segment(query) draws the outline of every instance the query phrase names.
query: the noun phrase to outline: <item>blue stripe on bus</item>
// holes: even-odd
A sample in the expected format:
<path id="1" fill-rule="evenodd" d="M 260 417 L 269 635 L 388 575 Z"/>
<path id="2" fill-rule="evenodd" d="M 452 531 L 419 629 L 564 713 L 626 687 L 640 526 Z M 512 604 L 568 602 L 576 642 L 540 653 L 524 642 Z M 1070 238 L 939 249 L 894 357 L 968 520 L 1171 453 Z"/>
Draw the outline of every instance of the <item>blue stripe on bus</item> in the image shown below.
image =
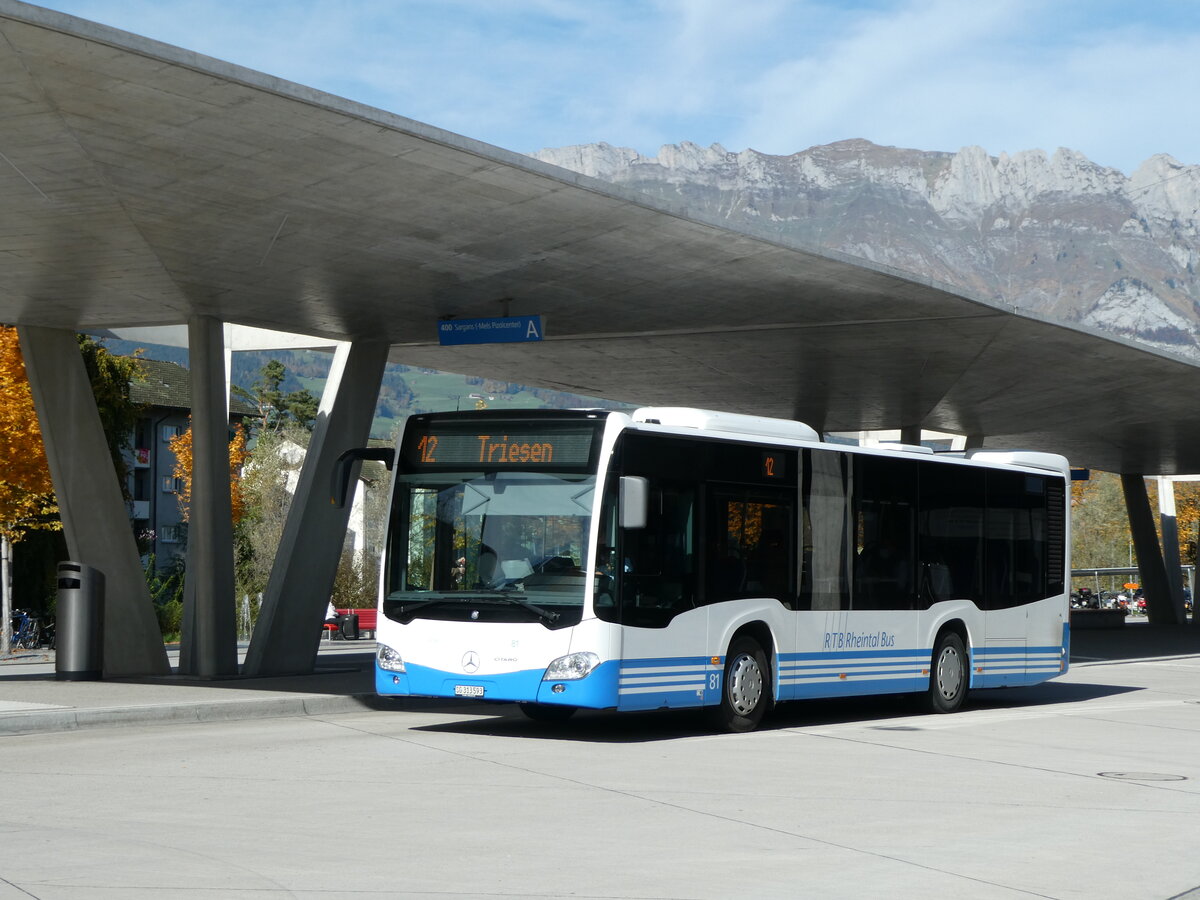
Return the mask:
<path id="1" fill-rule="evenodd" d="M 1048 674 L 1044 672 L 1009 672 L 1007 673 L 992 673 L 976 674 L 973 679 L 973 687 L 983 688 L 1020 686 L 1037 684 L 1046 681 Z M 1058 670 L 1056 666 L 1050 674 L 1057 674 Z"/>
<path id="2" fill-rule="evenodd" d="M 883 666 L 887 667 L 904 666 L 928 666 L 929 660 L 927 656 L 918 658 L 869 661 L 858 661 L 832 660 L 802 665 L 781 661 L 779 665 L 780 670 L 798 670 L 837 668 L 848 670 Z"/>
<path id="3" fill-rule="evenodd" d="M 927 689 L 930 650 L 899 649 L 895 650 L 780 654 L 779 677 L 781 699 L 805 699 L 921 691 Z"/>
<path id="4" fill-rule="evenodd" d="M 618 708 L 624 710 L 637 710 L 696 707 L 720 703 L 720 686 L 724 664 L 722 657 L 715 664 L 710 657 L 676 657 L 627 659 L 622 661 L 618 683 Z"/>
<path id="5" fill-rule="evenodd" d="M 376 666 L 376 690 L 380 695 L 456 698 L 455 687 L 483 687 L 483 700 L 527 702 L 595 708 L 610 708 L 616 705 L 618 662 L 614 660 L 600 665 L 584 679 L 553 682 L 543 681 L 544 669 L 533 669 L 478 677 L 462 673 L 456 673 L 408 663 L 406 673 L 395 673 Z M 559 692 L 553 689 L 556 685 L 561 685 Z"/>
<path id="6" fill-rule="evenodd" d="M 839 667 L 846 668 L 869 666 L 928 665 L 932 653 L 926 649 L 905 649 L 901 650 L 869 651 L 829 651 L 817 653 L 779 653 L 779 668 L 793 668 L 797 669 Z"/>
<path id="7" fill-rule="evenodd" d="M 880 679 L 853 679 L 791 684 L 793 691 L 789 694 L 790 699 L 813 699 L 827 697 L 831 698 L 878 694 L 915 692 L 927 690 L 929 681 L 927 675 L 915 675 L 915 676 Z"/>
<path id="8" fill-rule="evenodd" d="M 998 646 L 973 648 L 976 655 L 994 655 L 1008 653 L 1035 654 L 1039 653 L 1048 654 L 1059 654 L 1062 648 L 1058 645 L 1050 645 L 1046 646 Z"/>
<path id="9" fill-rule="evenodd" d="M 692 656 L 686 657 L 640 658 L 621 660 L 621 669 L 649 668 L 667 666 L 675 667 L 680 666 L 689 666 L 697 668 L 706 668 L 710 666 L 710 657 Z"/>

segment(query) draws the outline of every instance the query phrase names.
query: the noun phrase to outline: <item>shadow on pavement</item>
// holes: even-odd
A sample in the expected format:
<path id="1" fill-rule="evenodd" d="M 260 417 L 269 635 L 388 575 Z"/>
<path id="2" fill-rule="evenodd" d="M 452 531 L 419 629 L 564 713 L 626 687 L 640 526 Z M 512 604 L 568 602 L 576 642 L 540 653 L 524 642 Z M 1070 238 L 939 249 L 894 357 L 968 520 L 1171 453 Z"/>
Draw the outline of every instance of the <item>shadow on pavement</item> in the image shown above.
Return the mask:
<path id="1" fill-rule="evenodd" d="M 514 704 L 471 704 L 467 706 L 444 704 L 442 710 L 476 718 L 418 726 L 413 731 L 543 740 L 547 738 L 581 742 L 612 743 L 644 743 L 720 734 L 711 724 L 706 711 L 684 710 L 620 713 L 612 711 L 580 711 L 567 722 L 558 724 L 538 723 L 527 719 Z M 885 695 L 878 696 L 792 701 L 780 704 L 759 728 L 759 732 L 872 722 L 911 717 L 911 722 L 896 726 L 897 730 L 921 730 L 923 720 L 936 722 L 942 717 L 924 712 L 921 698 L 914 695 Z M 1030 687 L 972 691 L 965 710 L 1019 709 L 1095 700 L 1142 689 L 1121 685 L 1096 685 L 1050 682 Z"/>
<path id="2" fill-rule="evenodd" d="M 1110 661 L 1190 655 L 1200 655 L 1200 627 L 1191 624 L 1177 625 L 1152 625 L 1145 622 L 1133 622 L 1117 628 L 1105 629 L 1073 629 L 1071 633 L 1071 663 L 1101 660 Z"/>

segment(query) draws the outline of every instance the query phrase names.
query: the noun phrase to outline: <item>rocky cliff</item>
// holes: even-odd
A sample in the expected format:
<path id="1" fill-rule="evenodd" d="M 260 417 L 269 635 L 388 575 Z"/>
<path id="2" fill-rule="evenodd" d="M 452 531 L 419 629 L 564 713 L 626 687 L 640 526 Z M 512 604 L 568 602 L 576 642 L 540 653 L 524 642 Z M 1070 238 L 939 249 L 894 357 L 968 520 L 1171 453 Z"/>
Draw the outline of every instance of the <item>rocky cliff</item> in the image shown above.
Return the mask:
<path id="1" fill-rule="evenodd" d="M 984 297 L 1070 323 L 1080 323 L 1153 344 L 1169 351 L 1200 360 L 1200 166 L 1184 165 L 1164 153 L 1147 160 L 1130 176 L 1095 164 L 1075 151 L 1060 149 L 1050 156 L 1039 150 L 993 157 L 977 146 L 950 153 L 881 147 L 864 140 L 848 140 L 784 156 L 685 144 L 663 146 L 655 158 L 604 143 L 543 150 L 533 155 L 540 160 L 657 196 L 761 234 L 851 255 L 934 279 Z"/>

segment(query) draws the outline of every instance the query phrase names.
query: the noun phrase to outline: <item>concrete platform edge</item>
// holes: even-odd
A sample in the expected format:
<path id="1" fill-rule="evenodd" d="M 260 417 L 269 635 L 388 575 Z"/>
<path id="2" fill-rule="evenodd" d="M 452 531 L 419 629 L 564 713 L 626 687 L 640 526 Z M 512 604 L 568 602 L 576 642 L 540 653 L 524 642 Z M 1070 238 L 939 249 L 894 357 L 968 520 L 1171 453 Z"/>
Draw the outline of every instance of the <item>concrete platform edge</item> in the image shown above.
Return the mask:
<path id="1" fill-rule="evenodd" d="M 73 731 L 82 729 L 128 725 L 154 725 L 319 715 L 359 711 L 373 706 L 376 698 L 367 694 L 292 697 L 125 707 L 44 709 L 0 714 L 0 736 L 10 736 Z"/>

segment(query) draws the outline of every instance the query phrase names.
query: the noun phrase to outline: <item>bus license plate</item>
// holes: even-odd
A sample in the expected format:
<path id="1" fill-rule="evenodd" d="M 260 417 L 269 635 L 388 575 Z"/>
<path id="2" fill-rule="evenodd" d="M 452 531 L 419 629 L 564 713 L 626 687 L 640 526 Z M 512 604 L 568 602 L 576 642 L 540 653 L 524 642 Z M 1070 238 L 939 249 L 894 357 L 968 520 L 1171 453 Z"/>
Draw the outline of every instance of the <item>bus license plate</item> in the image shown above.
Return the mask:
<path id="1" fill-rule="evenodd" d="M 455 696 L 473 698 L 480 698 L 484 696 L 485 690 L 484 686 L 480 685 L 455 685 L 454 692 Z"/>

